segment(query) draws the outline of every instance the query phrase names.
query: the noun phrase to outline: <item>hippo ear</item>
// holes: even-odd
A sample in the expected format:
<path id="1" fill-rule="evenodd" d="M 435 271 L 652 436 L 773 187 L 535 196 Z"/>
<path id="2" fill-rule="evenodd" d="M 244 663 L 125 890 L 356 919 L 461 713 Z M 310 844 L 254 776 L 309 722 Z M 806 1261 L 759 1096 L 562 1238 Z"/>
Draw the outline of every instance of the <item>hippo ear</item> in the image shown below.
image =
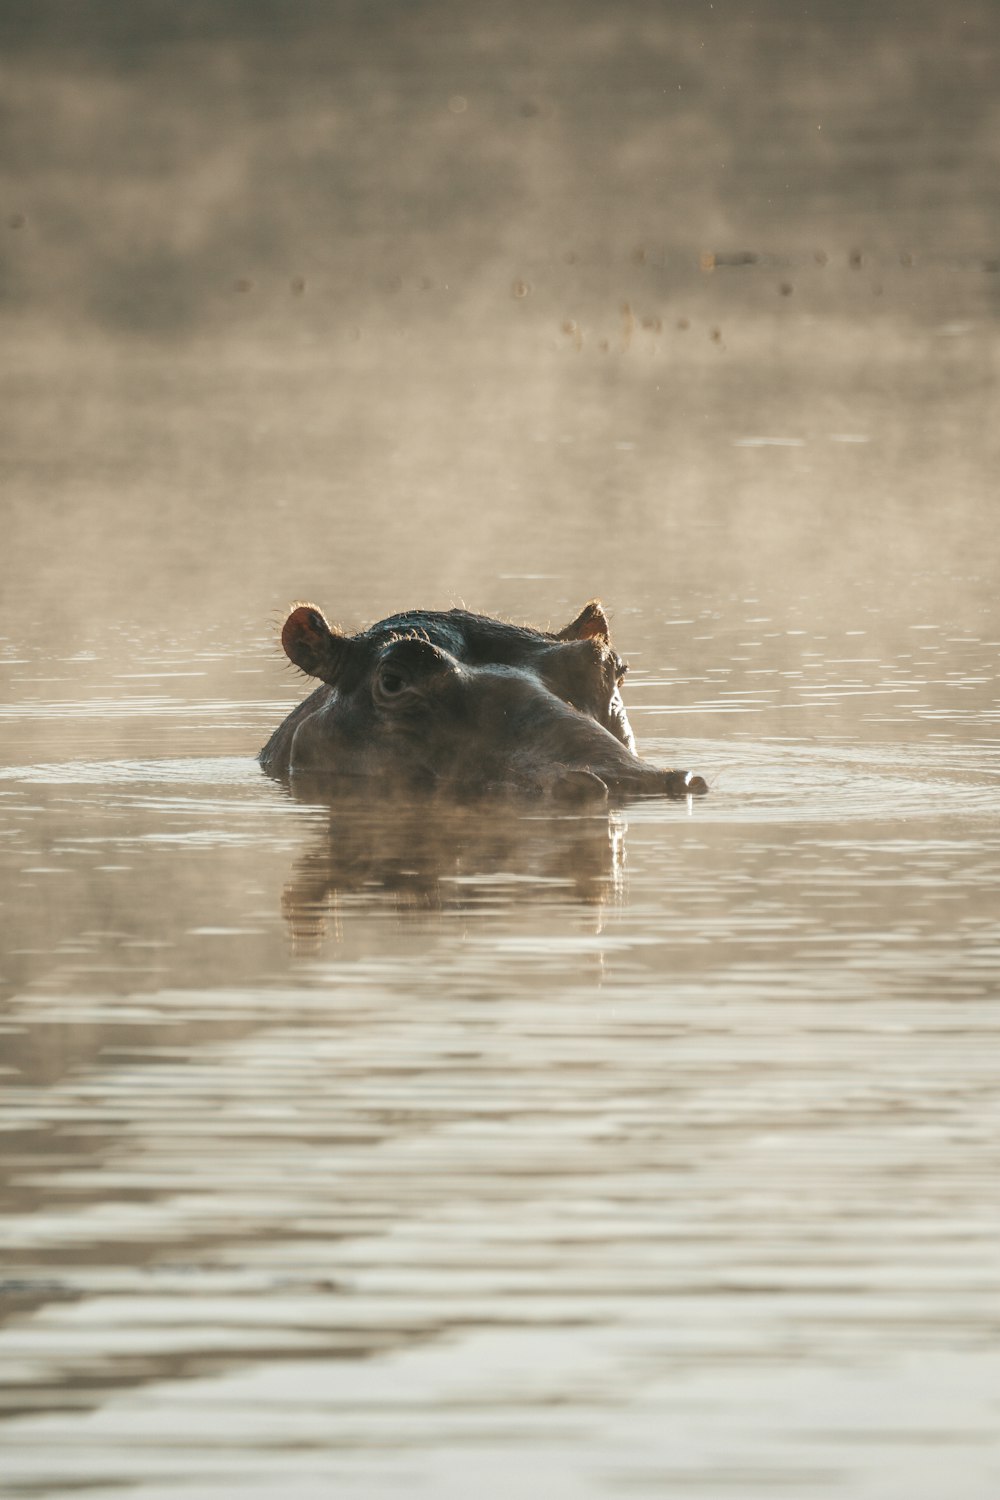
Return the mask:
<path id="1" fill-rule="evenodd" d="M 331 629 L 321 612 L 311 604 L 300 604 L 293 609 L 284 623 L 281 634 L 282 647 L 290 660 L 305 673 L 335 686 L 345 667 L 355 644 L 351 638 Z"/>
<path id="2" fill-rule="evenodd" d="M 602 605 L 599 600 L 595 599 L 588 602 L 579 614 L 572 622 L 557 633 L 556 639 L 562 641 L 576 641 L 590 639 L 595 639 L 607 644 L 610 638 L 609 623 Z"/>

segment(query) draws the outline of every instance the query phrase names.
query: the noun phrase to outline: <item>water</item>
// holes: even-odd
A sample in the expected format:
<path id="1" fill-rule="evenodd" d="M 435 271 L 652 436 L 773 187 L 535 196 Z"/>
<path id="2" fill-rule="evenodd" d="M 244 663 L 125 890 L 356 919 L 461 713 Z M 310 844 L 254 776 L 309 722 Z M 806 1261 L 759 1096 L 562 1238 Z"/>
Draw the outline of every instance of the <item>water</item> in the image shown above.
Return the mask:
<path id="1" fill-rule="evenodd" d="M 300 6 L 276 29 L 261 6 L 230 35 L 173 33 L 161 17 L 84 36 L 57 6 L 16 35 L 12 302 L 4 304 L 0 689 L 0 1370 L 0 1471 L 10 1496 L 401 1496 L 767 1496 L 992 1500 L 1000 1483 L 999 916 L 996 214 L 988 170 L 996 25 L 988 8 L 914 9 L 906 34 L 873 15 L 738 16 L 627 4 L 615 15 L 485 16 L 458 33 L 447 7 L 424 6 L 384 27 Z M 347 627 L 408 607 L 467 607 L 558 627 L 596 593 L 609 605 L 641 753 L 706 775 L 710 797 L 570 816 L 536 804 L 465 808 L 307 801 L 262 776 L 252 757 L 306 686 L 281 660 L 275 631 L 290 600 L 311 598 Z"/>

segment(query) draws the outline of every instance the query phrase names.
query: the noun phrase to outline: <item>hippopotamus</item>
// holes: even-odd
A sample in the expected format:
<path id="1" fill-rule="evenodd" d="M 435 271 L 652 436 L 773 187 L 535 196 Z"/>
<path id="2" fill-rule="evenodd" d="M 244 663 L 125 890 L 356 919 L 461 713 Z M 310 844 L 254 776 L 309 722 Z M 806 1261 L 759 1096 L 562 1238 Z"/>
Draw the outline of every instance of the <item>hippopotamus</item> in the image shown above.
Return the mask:
<path id="1" fill-rule="evenodd" d="M 548 794 L 562 801 L 606 800 L 609 794 L 686 796 L 706 793 L 705 781 L 691 772 L 657 767 L 639 758 L 620 691 L 628 666 L 612 647 L 607 617 L 599 600 L 591 600 L 569 624 L 553 634 L 461 610 L 401 612 L 351 636 L 331 626 L 315 604 L 293 606 L 282 628 L 281 642 L 289 661 L 322 684 L 277 729 L 258 756 L 265 771 L 277 777 L 366 779 L 374 789 L 426 787 L 476 793 L 504 788 Z"/>

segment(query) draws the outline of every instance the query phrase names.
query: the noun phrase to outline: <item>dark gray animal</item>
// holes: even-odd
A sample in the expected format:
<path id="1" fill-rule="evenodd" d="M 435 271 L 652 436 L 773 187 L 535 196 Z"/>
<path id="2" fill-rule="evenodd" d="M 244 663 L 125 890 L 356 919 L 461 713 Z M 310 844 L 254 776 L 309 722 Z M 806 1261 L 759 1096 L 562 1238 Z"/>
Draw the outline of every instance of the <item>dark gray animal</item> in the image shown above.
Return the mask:
<path id="1" fill-rule="evenodd" d="M 706 793 L 705 781 L 690 772 L 657 768 L 638 758 L 620 690 L 627 667 L 611 646 L 607 616 L 595 599 L 561 632 L 547 633 L 459 610 L 397 614 L 352 637 L 332 628 L 315 605 L 298 604 L 285 620 L 281 640 L 290 661 L 323 684 L 289 715 L 260 753 L 261 765 L 273 776 L 367 777 L 375 787 L 439 787 L 468 795 L 504 788 L 547 793 L 564 800 L 604 800 L 608 794 L 686 796 Z"/>

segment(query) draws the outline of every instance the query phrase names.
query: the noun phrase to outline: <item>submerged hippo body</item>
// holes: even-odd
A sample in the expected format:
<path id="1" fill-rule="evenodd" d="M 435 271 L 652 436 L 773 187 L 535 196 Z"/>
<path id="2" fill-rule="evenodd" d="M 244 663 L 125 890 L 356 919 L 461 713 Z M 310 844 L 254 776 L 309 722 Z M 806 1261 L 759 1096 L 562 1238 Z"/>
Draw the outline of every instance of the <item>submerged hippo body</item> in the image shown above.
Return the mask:
<path id="1" fill-rule="evenodd" d="M 332 629 L 314 605 L 298 605 L 285 620 L 281 643 L 291 662 L 323 684 L 288 716 L 259 755 L 265 771 L 277 776 L 370 778 L 380 786 L 426 786 L 473 792 L 508 786 L 574 800 L 602 799 L 609 793 L 682 796 L 707 791 L 704 781 L 688 772 L 658 769 L 639 759 L 619 689 L 627 668 L 611 646 L 606 615 L 593 600 L 559 633 L 540 632 L 460 610 L 397 614 L 352 637 Z"/>

